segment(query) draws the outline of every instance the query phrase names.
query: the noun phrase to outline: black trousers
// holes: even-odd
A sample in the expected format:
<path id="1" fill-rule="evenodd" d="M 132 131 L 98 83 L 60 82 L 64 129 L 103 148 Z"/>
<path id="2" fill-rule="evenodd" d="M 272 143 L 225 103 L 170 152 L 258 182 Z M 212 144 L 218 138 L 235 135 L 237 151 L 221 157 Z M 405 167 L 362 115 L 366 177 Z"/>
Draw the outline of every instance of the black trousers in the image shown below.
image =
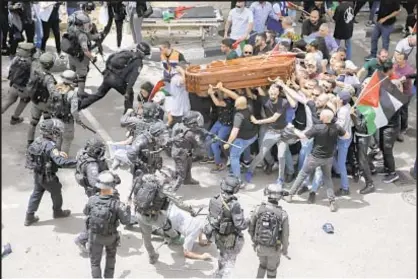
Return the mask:
<path id="1" fill-rule="evenodd" d="M 8 17 L 7 15 L 2 14 L 0 18 L 0 23 L 2 35 L 1 42 L 2 40 L 1 48 L 3 49 L 7 49 L 7 37 L 9 32 L 9 28 Z"/>
<path id="2" fill-rule="evenodd" d="M 363 172 L 363 175 L 365 179 L 366 185 L 372 184 L 373 183 L 371 171 L 371 168 L 374 168 L 373 164 L 369 158 L 367 154 L 367 153 L 371 138 L 371 136 L 364 137 L 356 136 L 357 152 L 358 159 L 360 167 L 360 168 Z"/>
<path id="3" fill-rule="evenodd" d="M 400 131 L 403 132 L 407 130 L 408 126 L 408 116 L 409 106 L 409 102 L 408 102 L 400 108 Z"/>
<path id="4" fill-rule="evenodd" d="M 356 16 L 363 6 L 368 2 L 369 4 L 370 9 L 372 9 L 373 1 L 365 1 L 361 0 L 363 1 L 353 1 L 355 2 L 354 13 L 354 17 L 356 17 Z"/>
<path id="5" fill-rule="evenodd" d="M 14 25 L 9 29 L 10 45 L 10 55 L 15 55 L 18 44 L 19 43 L 25 41 L 25 39 L 23 36 L 23 32 L 25 32 L 26 40 L 26 42 L 31 43 L 35 42 L 34 41 L 35 31 L 35 25 L 34 21 L 33 23 L 27 23 L 23 24 L 23 28 L 20 32 Z"/>
<path id="6" fill-rule="evenodd" d="M 116 27 L 117 43 L 117 47 L 119 47 L 121 46 L 122 38 L 123 20 L 114 20 Z M 112 26 L 113 20 L 111 17 L 108 22 L 103 31 L 103 33 L 107 36 L 108 32 L 109 33 Z"/>
<path id="7" fill-rule="evenodd" d="M 48 180 L 46 175 L 42 174 L 34 173 L 34 189 L 30 197 L 28 206 L 27 210 L 27 214 L 32 214 L 37 211 L 45 190 L 49 192 L 51 196 L 53 207 L 53 211 L 58 212 L 62 210 L 63 199 L 61 189 L 62 189 L 62 185 L 56 175 L 52 174 Z"/>
<path id="8" fill-rule="evenodd" d="M 124 106 L 124 113 L 130 108 L 134 107 L 133 106 L 134 93 L 132 89 L 126 92 L 121 89 L 118 89 L 106 81 L 106 75 L 104 75 L 102 84 L 99 87 L 96 93 L 94 94 L 87 94 L 87 96 L 81 99 L 81 101 L 79 104 L 79 110 L 85 109 L 91 105 L 104 97 L 108 93 L 110 89 L 114 89 L 119 92 L 119 93 L 125 97 Z"/>
<path id="9" fill-rule="evenodd" d="M 43 36 L 41 46 L 41 50 L 45 52 L 46 44 L 46 43 L 49 38 L 50 34 L 50 33 L 51 28 L 55 39 L 56 50 L 59 55 L 61 51 L 61 42 L 59 26 L 59 21 L 57 20 L 49 20 L 48 22 L 42 21 Z"/>
<path id="10" fill-rule="evenodd" d="M 383 153 L 384 167 L 387 171 L 387 172 L 391 173 L 395 172 L 395 161 L 393 153 L 393 148 L 399 132 L 399 127 L 386 126 L 379 129 L 380 143 L 380 149 Z"/>

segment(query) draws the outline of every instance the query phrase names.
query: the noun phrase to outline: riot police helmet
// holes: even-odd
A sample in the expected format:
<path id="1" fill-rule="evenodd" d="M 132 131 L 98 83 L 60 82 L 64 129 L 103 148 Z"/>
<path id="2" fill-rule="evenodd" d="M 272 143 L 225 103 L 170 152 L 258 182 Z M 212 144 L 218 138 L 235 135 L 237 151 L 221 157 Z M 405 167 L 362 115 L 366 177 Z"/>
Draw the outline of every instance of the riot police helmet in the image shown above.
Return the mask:
<path id="1" fill-rule="evenodd" d="M 142 53 L 143 56 L 147 56 L 151 54 L 151 48 L 149 44 L 144 42 L 142 42 L 136 45 L 136 51 Z"/>
<path id="2" fill-rule="evenodd" d="M 84 2 L 81 2 L 80 6 L 81 10 L 87 12 L 91 12 L 96 9 L 96 6 L 94 2 L 92 1 L 88 1 Z"/>
<path id="3" fill-rule="evenodd" d="M 163 123 L 165 122 L 159 121 L 151 125 L 149 129 L 149 133 L 154 137 L 158 137 L 163 134 L 167 132 L 167 128 L 166 124 Z"/>
<path id="4" fill-rule="evenodd" d="M 33 43 L 21 42 L 17 45 L 16 56 L 24 58 L 29 58 L 33 56 L 33 55 L 36 51 L 35 45 Z"/>
<path id="5" fill-rule="evenodd" d="M 156 118 L 158 114 L 158 105 L 152 102 L 147 102 L 143 104 L 142 111 L 143 109 L 142 116 L 145 118 Z"/>
<path id="6" fill-rule="evenodd" d="M 238 192 L 240 187 L 240 182 L 238 178 L 234 176 L 230 175 L 220 181 L 221 182 L 220 187 L 222 191 L 227 193 L 234 194 Z"/>
<path id="7" fill-rule="evenodd" d="M 281 185 L 279 184 L 270 184 L 264 188 L 264 195 L 268 197 L 268 199 L 279 201 L 283 196 L 287 196 L 288 194 L 288 192 L 283 190 Z"/>
<path id="8" fill-rule="evenodd" d="M 105 148 L 105 143 L 101 140 L 95 137 L 89 139 L 86 144 L 85 149 L 88 155 L 92 157 L 97 159 L 103 157 L 105 153 L 106 147 Z"/>
<path id="9" fill-rule="evenodd" d="M 196 111 L 189 111 L 184 117 L 183 115 L 182 121 L 186 126 L 191 127 L 203 127 L 204 125 L 204 121 L 203 117 L 201 113 Z"/>
<path id="10" fill-rule="evenodd" d="M 48 69 L 52 68 L 55 62 L 55 56 L 51 53 L 47 53 L 49 52 L 42 54 L 39 59 L 40 64 L 46 69 Z"/>
<path id="11" fill-rule="evenodd" d="M 97 182 L 95 185 L 96 188 L 101 189 L 114 189 L 117 184 L 116 182 L 115 175 L 110 171 L 107 170 L 105 171 L 100 172 L 97 178 Z"/>
<path id="12" fill-rule="evenodd" d="M 75 81 L 77 77 L 76 73 L 74 71 L 70 70 L 66 70 L 60 75 L 63 82 L 63 83 L 68 84 L 73 84 Z"/>
<path id="13" fill-rule="evenodd" d="M 61 136 L 64 130 L 64 125 L 62 121 L 58 119 L 46 119 L 41 122 L 39 126 L 41 135 L 49 138 L 54 139 Z"/>

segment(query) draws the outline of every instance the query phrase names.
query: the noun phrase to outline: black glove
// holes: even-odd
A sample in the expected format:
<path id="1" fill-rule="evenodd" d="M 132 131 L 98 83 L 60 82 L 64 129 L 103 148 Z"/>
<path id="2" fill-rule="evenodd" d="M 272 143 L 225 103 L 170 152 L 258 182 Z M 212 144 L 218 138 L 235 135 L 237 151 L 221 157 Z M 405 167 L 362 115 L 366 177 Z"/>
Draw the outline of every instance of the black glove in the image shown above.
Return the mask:
<path id="1" fill-rule="evenodd" d="M 97 58 L 95 55 L 91 60 L 92 63 L 96 63 L 97 62 Z"/>
<path id="2" fill-rule="evenodd" d="M 121 180 L 118 174 L 113 174 L 114 176 L 114 181 L 116 185 L 119 185 L 121 182 Z"/>

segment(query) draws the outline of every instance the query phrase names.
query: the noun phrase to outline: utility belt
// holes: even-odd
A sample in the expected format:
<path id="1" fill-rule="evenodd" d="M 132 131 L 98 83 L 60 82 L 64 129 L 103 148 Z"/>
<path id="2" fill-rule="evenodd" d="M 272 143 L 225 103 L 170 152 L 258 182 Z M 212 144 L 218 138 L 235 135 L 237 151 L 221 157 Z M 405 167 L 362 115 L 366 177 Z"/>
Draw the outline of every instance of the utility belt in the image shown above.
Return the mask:
<path id="1" fill-rule="evenodd" d="M 235 247 L 237 240 L 240 236 L 239 234 L 235 233 L 231 233 L 227 235 L 222 235 L 218 233 L 215 233 L 215 242 L 216 246 L 220 249 L 232 249 Z"/>
<path id="2" fill-rule="evenodd" d="M 64 123 L 68 124 L 73 122 L 74 120 L 73 116 L 70 114 L 58 114 L 54 116 L 59 119 Z"/>
<path id="3" fill-rule="evenodd" d="M 151 211 L 142 212 L 138 212 L 142 215 L 146 217 L 153 217 L 159 214 L 160 211 L 154 210 L 149 210 Z"/>
<path id="4" fill-rule="evenodd" d="M 45 95 L 43 94 L 37 94 L 35 93 L 33 97 L 31 99 L 34 104 L 44 103 L 46 104 L 48 100 L 48 97 L 42 95 Z"/>
<path id="5" fill-rule="evenodd" d="M 25 93 L 26 91 L 24 86 L 20 86 L 16 84 L 11 84 L 11 88 L 12 87 L 22 93 Z"/>

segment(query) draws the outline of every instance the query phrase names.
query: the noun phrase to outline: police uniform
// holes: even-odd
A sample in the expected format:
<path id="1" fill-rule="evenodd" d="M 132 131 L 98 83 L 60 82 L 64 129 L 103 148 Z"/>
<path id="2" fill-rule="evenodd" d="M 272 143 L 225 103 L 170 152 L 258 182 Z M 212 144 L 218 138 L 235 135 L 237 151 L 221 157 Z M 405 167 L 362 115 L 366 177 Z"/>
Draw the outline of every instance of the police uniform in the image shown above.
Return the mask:
<path id="1" fill-rule="evenodd" d="M 237 256 L 241 251 L 244 244 L 243 230 L 247 229 L 248 223 L 245 219 L 242 208 L 235 195 L 238 192 L 240 183 L 237 177 L 229 176 L 221 181 L 221 194 L 211 198 L 209 205 L 209 212 L 205 226 L 203 231 L 209 240 L 214 238 L 216 246 L 219 251 L 218 267 L 214 275 L 215 278 L 224 278 L 229 277 L 232 270 L 235 264 Z"/>
<path id="2" fill-rule="evenodd" d="M 29 144 L 34 141 L 36 127 L 39 122 L 42 115 L 46 119 L 50 118 L 51 104 L 51 100 L 50 96 L 57 96 L 58 92 L 55 86 L 56 85 L 56 81 L 52 74 L 48 71 L 54 66 L 55 58 L 52 53 L 45 53 L 40 56 L 39 61 L 33 67 L 30 79 L 27 88 L 31 97 L 32 104 L 31 113 L 31 119 L 27 139 Z"/>
<path id="3" fill-rule="evenodd" d="M 180 243 L 181 239 L 181 235 L 172 228 L 170 220 L 167 217 L 166 211 L 170 202 L 173 202 L 177 207 L 190 213 L 194 216 L 196 214 L 192 207 L 185 204 L 171 191 L 164 187 L 163 182 L 162 184 L 154 174 L 147 174 L 141 177 L 141 182 L 136 185 L 134 202 L 138 220 L 143 238 L 144 244 L 149 256 L 150 263 L 154 265 L 157 261 L 159 256 L 152 245 L 151 238 L 153 227 L 162 228 L 165 236 L 171 239 L 172 243 Z M 142 190 L 146 193 L 144 189 L 148 189 L 151 187 L 157 187 L 158 189 L 149 207 L 145 208 L 141 207 L 141 204 L 138 199 L 144 197 Z"/>
<path id="4" fill-rule="evenodd" d="M 70 210 L 62 210 L 62 204 L 63 202 L 61 190 L 62 186 L 57 175 L 58 168 L 74 168 L 76 165 L 76 160 L 61 156 L 59 151 L 56 147 L 56 138 L 61 136 L 62 132 L 62 124 L 59 120 L 53 119 L 46 119 L 40 125 L 40 129 L 42 136 L 37 138 L 28 148 L 26 156 L 27 156 L 26 167 L 34 171 L 34 189 L 29 201 L 26 216 L 25 225 L 28 226 L 40 219 L 34 215 L 38 208 L 43 195 L 46 189 L 51 195 L 53 206 L 53 218 L 67 217 L 71 214 Z"/>
<path id="5" fill-rule="evenodd" d="M 27 90 L 26 91 L 26 86 L 29 80 L 31 72 L 32 60 L 32 55 L 34 54 L 35 46 L 31 43 L 19 43 L 16 57 L 12 61 L 9 72 L 8 78 L 10 82 L 8 92 L 5 99 L 2 103 L 2 114 L 7 111 L 7 109 L 19 99 L 19 103 L 16 108 L 14 114 L 12 115 L 10 123 L 13 125 L 23 122 L 23 118 L 19 116 L 23 113 L 23 112 L 27 105 L 30 101 L 30 97 Z"/>
<path id="6" fill-rule="evenodd" d="M 88 232 L 89 244 L 89 251 L 91 267 L 92 278 L 112 278 L 114 277 L 114 273 L 119 235 L 117 230 L 119 223 L 128 224 L 130 220 L 130 206 L 125 207 L 125 205 L 112 195 L 107 195 L 97 194 L 90 197 L 83 211 L 87 218 L 86 225 Z M 102 190 L 107 189 L 113 189 L 116 184 L 114 180 L 114 175 L 108 171 L 104 171 L 99 174 L 96 187 Z M 101 262 L 104 247 L 106 251 L 106 262 L 104 272 L 102 277 Z"/>
<path id="7" fill-rule="evenodd" d="M 58 85 L 57 88 L 61 94 L 57 96 L 52 100 L 52 104 L 51 113 L 52 117 L 60 119 L 64 124 L 64 129 L 62 139 L 57 142 L 57 145 L 60 150 L 68 154 L 70 150 L 71 144 L 74 138 L 75 126 L 75 121 L 79 121 L 78 100 L 78 94 L 76 89 L 73 85 L 76 78 L 76 73 L 70 70 L 67 70 L 62 73 L 61 78 L 63 79 L 63 83 Z"/>
<path id="8" fill-rule="evenodd" d="M 176 124 L 173 128 L 173 133 L 171 155 L 174 161 L 177 175 L 176 183 L 173 190 L 178 190 L 180 186 L 184 184 L 197 185 L 200 183 L 191 177 L 191 171 L 193 158 L 192 151 L 197 149 L 204 145 L 204 139 L 202 136 L 201 132 L 203 125 L 203 116 L 198 112 L 192 111 L 183 117 L 183 122 Z"/>
<path id="9" fill-rule="evenodd" d="M 265 189 L 265 194 L 269 196 L 267 203 L 263 203 L 255 208 L 251 213 L 250 222 L 248 231 L 252 239 L 254 248 L 260 261 L 256 278 L 264 278 L 267 272 L 267 278 L 276 278 L 277 274 L 277 269 L 280 263 L 281 254 L 287 255 L 289 232 L 288 214 L 277 204 L 282 194 L 278 191 L 276 193 L 274 187 L 278 188 L 278 185 L 272 184 Z"/>
<path id="10" fill-rule="evenodd" d="M 124 108 L 124 114 L 128 109 L 133 107 L 133 100 L 134 96 L 133 87 L 142 69 L 143 65 L 142 61 L 144 57 L 150 54 L 151 49 L 149 45 L 145 43 L 141 43 L 136 46 L 136 51 L 122 51 L 111 55 L 107 60 L 102 83 L 95 94 L 90 94 L 81 100 L 80 109 L 84 109 L 88 107 L 105 96 L 112 88 L 116 90 L 125 97 Z M 121 62 L 124 65 L 119 65 Z M 112 61 L 116 61 L 113 64 Z"/>

